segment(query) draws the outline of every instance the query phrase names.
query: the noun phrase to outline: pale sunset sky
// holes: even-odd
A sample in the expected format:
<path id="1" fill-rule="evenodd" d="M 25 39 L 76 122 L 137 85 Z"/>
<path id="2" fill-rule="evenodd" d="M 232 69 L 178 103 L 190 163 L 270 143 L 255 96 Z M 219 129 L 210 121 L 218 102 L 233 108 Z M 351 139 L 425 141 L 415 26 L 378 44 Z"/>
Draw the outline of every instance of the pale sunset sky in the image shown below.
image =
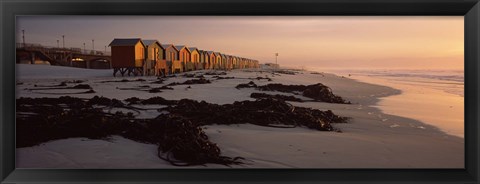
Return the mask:
<path id="1" fill-rule="evenodd" d="M 458 69 L 463 70 L 464 62 L 464 16 L 431 16 L 427 17 L 413 16 L 297 16 L 293 17 L 281 16 L 29 16 L 18 16 L 17 21 L 17 42 L 22 43 L 21 29 L 25 30 L 25 43 L 36 43 L 48 46 L 56 46 L 59 39 L 62 47 L 62 35 L 65 35 L 65 47 L 83 48 L 83 42 L 88 50 L 92 48 L 92 39 L 95 39 L 95 49 L 103 51 L 105 47 L 115 38 L 130 38 L 157 39 L 161 44 L 171 43 L 245 57 L 259 60 L 260 63 L 275 62 L 275 53 L 279 52 L 278 63 L 283 66 L 313 68 L 339 68 L 350 69 L 355 68 L 410 69 Z"/>

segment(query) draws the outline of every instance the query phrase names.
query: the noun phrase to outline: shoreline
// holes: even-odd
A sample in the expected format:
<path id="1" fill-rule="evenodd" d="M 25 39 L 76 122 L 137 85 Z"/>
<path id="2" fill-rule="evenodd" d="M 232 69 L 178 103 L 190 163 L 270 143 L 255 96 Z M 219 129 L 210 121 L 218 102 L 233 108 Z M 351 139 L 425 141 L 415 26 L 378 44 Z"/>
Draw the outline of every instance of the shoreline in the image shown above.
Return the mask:
<path id="1" fill-rule="evenodd" d="M 302 74 L 273 76 L 267 73 L 237 71 L 229 71 L 227 76 L 233 76 L 241 78 L 270 76 L 274 81 L 257 81 L 261 85 L 272 83 L 311 85 L 320 82 L 330 87 L 335 94 L 350 100 L 354 104 L 336 104 L 317 102 L 288 102 L 295 106 L 315 108 L 321 110 L 332 110 L 335 114 L 353 118 L 348 123 L 334 124 L 344 133 L 314 131 L 301 127 L 284 129 L 264 127 L 249 124 L 233 125 L 213 125 L 205 126 L 205 131 L 210 139 L 220 147 L 223 155 L 233 157 L 240 156 L 246 158 L 251 165 L 234 165 L 233 168 L 464 168 L 464 139 L 446 134 L 418 120 L 383 113 L 380 108 L 372 106 L 380 102 L 382 97 L 398 94 L 400 91 L 390 87 L 367 83 L 348 78 L 343 78 L 333 74 L 316 75 L 306 71 Z M 132 142 L 115 136 L 112 142 L 101 140 L 84 140 L 87 138 L 74 138 L 48 142 L 38 146 L 17 149 L 17 167 L 27 168 L 36 167 L 62 168 L 177 168 L 155 157 L 156 149 L 151 145 Z M 159 96 L 172 100 L 187 98 L 200 101 L 204 100 L 211 103 L 226 104 L 244 100 L 255 100 L 249 97 L 255 89 L 235 89 L 236 84 L 249 81 L 242 79 L 216 80 L 210 84 L 193 85 L 189 88 L 174 86 L 174 90 L 154 94 L 131 91 L 119 91 L 116 87 L 132 86 L 136 84 L 111 84 L 99 85 L 96 81 L 106 79 L 91 77 L 87 82 L 97 89 L 97 94 L 83 94 L 74 96 L 90 98 L 96 95 L 123 100 L 134 95 L 140 95 L 144 98 Z M 55 97 L 55 95 L 42 95 L 23 90 L 25 86 L 30 86 L 37 82 L 49 84 L 57 83 L 63 79 L 36 80 L 33 76 L 31 80 L 24 80 L 22 86 L 17 88 L 17 99 L 21 96 L 35 97 L 48 96 Z M 167 79 L 171 82 L 180 82 L 188 79 L 183 77 Z M 214 164 L 207 164 L 207 168 L 226 168 L 226 166 Z M 128 150 L 123 144 L 134 146 L 136 150 Z M 284 93 L 267 91 L 271 94 L 286 94 Z M 145 78 L 149 77 L 129 77 L 129 79 Z M 55 160 L 60 154 L 63 159 Z M 200 165 L 193 168 L 206 168 Z M 49 162 L 41 162 L 42 158 Z"/>
<path id="2" fill-rule="evenodd" d="M 413 84 L 397 82 L 393 80 L 386 78 L 371 76 L 357 75 L 349 76 L 349 78 L 363 82 L 387 86 L 402 91 L 398 94 L 385 97 L 381 97 L 376 107 L 386 114 L 389 114 L 412 118 L 420 121 L 428 125 L 436 127 L 446 134 L 459 137 L 464 139 L 464 97 L 458 96 L 441 90 L 420 86 L 412 86 Z M 426 116 L 423 114 L 436 114 L 432 111 L 437 111 L 437 114 L 441 114 L 443 116 Z M 416 107 L 414 108 L 406 108 L 408 107 Z"/>

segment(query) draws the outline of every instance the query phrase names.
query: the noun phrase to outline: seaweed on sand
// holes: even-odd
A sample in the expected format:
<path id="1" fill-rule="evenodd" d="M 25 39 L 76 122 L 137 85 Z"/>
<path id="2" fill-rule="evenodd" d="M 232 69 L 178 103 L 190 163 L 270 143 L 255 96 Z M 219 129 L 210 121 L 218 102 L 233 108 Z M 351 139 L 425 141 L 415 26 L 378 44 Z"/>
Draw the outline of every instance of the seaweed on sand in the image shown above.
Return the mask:
<path id="1" fill-rule="evenodd" d="M 210 141 L 201 126 L 216 124 L 242 124 L 249 123 L 264 126 L 283 128 L 300 126 L 322 131 L 339 131 L 330 124 L 347 122 L 347 118 L 338 116 L 329 111 L 322 111 L 314 109 L 293 106 L 282 100 L 267 98 L 254 101 L 245 101 L 222 105 L 213 104 L 185 99 L 179 101 L 169 100 L 158 97 L 142 100 L 134 97 L 127 99 L 128 105 L 119 100 L 96 96 L 90 99 L 84 99 L 73 97 L 47 98 L 17 98 L 17 140 L 17 147 L 27 147 L 37 145 L 52 140 L 76 137 L 85 137 L 93 139 L 106 139 L 112 135 L 119 135 L 136 141 L 158 145 L 158 157 L 169 162 L 170 164 L 179 166 L 202 165 L 210 163 L 227 165 L 238 164 L 243 164 L 241 157 L 230 157 L 222 156 L 220 148 L 214 143 Z M 162 114 L 152 119 L 136 119 L 133 113 L 126 113 L 119 111 L 113 113 L 104 110 L 115 107 L 135 109 L 130 104 L 163 104 L 168 106 L 164 108 L 159 108 L 158 111 L 168 111 L 168 114 Z M 146 109 L 135 108 L 139 111 Z"/>
<path id="2" fill-rule="evenodd" d="M 86 84 L 79 84 L 74 86 L 68 87 L 60 87 L 61 86 L 66 86 L 66 85 L 67 84 L 62 82 L 63 83 L 59 85 L 55 85 L 59 87 L 44 87 L 42 88 L 27 89 L 30 90 L 48 90 L 65 89 L 92 89 L 92 87 L 90 85 Z M 66 84 L 64 85 L 62 84 Z"/>
<path id="3" fill-rule="evenodd" d="M 227 75 L 227 73 L 225 72 L 207 72 L 203 75 L 218 75 L 216 76 L 221 75 Z"/>
<path id="4" fill-rule="evenodd" d="M 199 102 L 193 100 L 185 99 L 180 100 L 175 106 L 169 106 L 162 109 L 167 111 L 171 114 L 180 116 L 195 122 L 200 125 L 221 124 L 243 124 L 248 123 L 262 126 L 288 128 L 300 126 L 322 131 L 337 131 L 330 125 L 333 123 L 345 123 L 348 119 L 335 115 L 330 111 L 321 111 L 316 109 L 297 107 L 291 105 L 282 100 L 270 98 L 263 98 L 255 101 L 243 101 L 230 104 L 220 105 L 207 103 L 203 101 Z"/>
<path id="5" fill-rule="evenodd" d="M 243 88 L 255 88 L 258 86 L 252 81 L 248 82 L 250 83 L 245 83 L 239 84 L 235 87 L 238 89 Z"/>
<path id="6" fill-rule="evenodd" d="M 95 92 L 90 85 L 86 84 L 78 84 L 74 86 L 66 87 L 60 87 L 62 86 L 66 86 L 66 82 L 62 82 L 61 84 L 53 86 L 54 87 L 44 87 L 40 88 L 26 89 L 32 91 L 52 90 L 56 90 L 73 89 L 85 89 L 88 91 L 78 92 L 59 92 L 55 93 L 41 92 L 36 92 L 34 93 L 45 94 L 66 95 L 71 94 L 84 94 L 95 93 Z M 36 87 L 38 87 L 37 85 Z"/>
<path id="7" fill-rule="evenodd" d="M 168 86 L 183 85 L 200 84 L 207 84 L 211 83 L 211 81 L 207 79 L 203 78 L 198 78 L 200 79 L 191 79 L 186 81 L 182 83 L 174 82 L 167 85 Z"/>
<path id="8" fill-rule="evenodd" d="M 217 80 L 228 79 L 235 79 L 235 77 L 226 77 L 216 76 L 212 76 L 212 78 L 216 78 Z"/>
<path id="9" fill-rule="evenodd" d="M 253 93 L 249 96 L 252 98 L 260 99 L 263 98 L 271 98 L 278 99 L 286 101 L 288 101 L 303 102 L 303 100 L 294 96 L 289 96 L 277 94 L 274 95 L 262 93 Z"/>
<path id="10" fill-rule="evenodd" d="M 132 82 L 143 82 L 147 80 L 143 79 L 139 78 L 140 79 L 132 80 L 125 79 L 119 80 L 115 80 L 103 81 L 98 82 L 100 83 L 117 83 Z"/>
<path id="11" fill-rule="evenodd" d="M 331 88 L 320 83 L 309 85 L 286 85 L 278 83 L 274 83 L 261 86 L 256 85 L 253 81 L 246 84 L 240 84 L 236 86 L 237 89 L 244 88 L 255 88 L 262 91 L 276 91 L 297 94 L 302 94 L 303 96 L 311 98 L 317 101 L 331 103 L 351 104 L 351 102 L 345 100 L 341 97 L 336 95 L 332 92 Z"/>

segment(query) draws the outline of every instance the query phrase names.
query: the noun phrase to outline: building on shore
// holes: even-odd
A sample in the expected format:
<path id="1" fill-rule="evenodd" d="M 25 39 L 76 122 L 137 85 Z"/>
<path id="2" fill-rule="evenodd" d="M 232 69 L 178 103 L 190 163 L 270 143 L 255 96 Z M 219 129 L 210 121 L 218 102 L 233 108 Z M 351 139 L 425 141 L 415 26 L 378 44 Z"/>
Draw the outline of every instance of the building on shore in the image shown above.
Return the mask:
<path id="1" fill-rule="evenodd" d="M 226 64 L 227 70 L 232 70 L 233 68 L 233 57 L 230 55 L 226 55 L 227 59 L 227 66 Z"/>
<path id="2" fill-rule="evenodd" d="M 193 69 L 193 67 L 190 63 L 189 65 L 191 58 L 191 53 L 187 46 L 183 45 L 177 45 L 175 46 L 178 51 L 179 59 L 182 63 L 182 71 L 192 71 Z"/>
<path id="3" fill-rule="evenodd" d="M 166 61 L 164 57 L 165 50 L 157 40 L 142 40 L 145 45 L 145 52 L 146 58 L 143 70 L 144 70 L 144 75 L 148 75 L 165 76 L 168 71 L 166 63 Z"/>
<path id="4" fill-rule="evenodd" d="M 143 70 L 145 59 L 145 45 L 140 38 L 123 38 L 121 39 L 114 39 L 109 45 L 111 48 L 112 54 L 111 59 L 112 57 L 112 67 L 114 70 L 114 77 L 118 71 L 123 76 L 126 72 L 128 76 L 129 74 L 138 75 L 143 75 Z"/>
<path id="5" fill-rule="evenodd" d="M 215 53 L 215 59 L 216 57 L 214 67 L 213 69 L 222 69 L 221 66 L 222 56 L 221 58 L 221 53 L 217 52 L 213 52 Z"/>
<path id="6" fill-rule="evenodd" d="M 197 66 L 198 67 L 196 68 L 200 70 L 205 69 L 205 65 L 206 59 L 205 54 L 207 53 L 203 50 L 199 50 L 198 49 L 199 53 L 200 60 Z"/>
<path id="7" fill-rule="evenodd" d="M 214 69 L 214 67 L 216 60 L 216 56 L 215 52 L 211 51 L 207 51 L 209 58 L 209 64 L 208 62 L 207 66 L 208 64 L 207 69 Z"/>
<path id="8" fill-rule="evenodd" d="M 237 69 L 238 65 L 237 63 L 238 59 L 237 61 L 238 58 L 235 56 L 232 56 L 232 69 Z"/>
<path id="9" fill-rule="evenodd" d="M 226 70 L 227 70 L 227 56 L 225 54 L 221 54 L 221 69 Z"/>
<path id="10" fill-rule="evenodd" d="M 199 50 L 195 47 L 189 47 L 188 49 L 190 50 L 191 62 L 192 66 L 193 70 L 198 70 L 200 61 L 201 59 Z"/>
<path id="11" fill-rule="evenodd" d="M 169 69 L 169 74 L 183 72 L 183 69 L 181 61 L 178 59 L 179 53 L 178 49 L 172 44 L 162 44 L 162 46 L 165 50 L 165 58 L 167 65 L 167 66 Z"/>
<path id="12" fill-rule="evenodd" d="M 119 71 L 122 76 L 126 73 L 136 75 L 146 75 L 165 76 L 171 74 L 190 71 L 207 69 L 227 70 L 249 68 L 257 68 L 260 66 L 257 60 L 226 54 L 218 52 L 201 50 L 195 47 L 188 47 L 184 45 L 162 44 L 157 40 L 152 39 L 144 40 L 137 38 L 115 38 L 109 45 L 112 49 L 111 63 L 114 70 L 114 77 Z"/>

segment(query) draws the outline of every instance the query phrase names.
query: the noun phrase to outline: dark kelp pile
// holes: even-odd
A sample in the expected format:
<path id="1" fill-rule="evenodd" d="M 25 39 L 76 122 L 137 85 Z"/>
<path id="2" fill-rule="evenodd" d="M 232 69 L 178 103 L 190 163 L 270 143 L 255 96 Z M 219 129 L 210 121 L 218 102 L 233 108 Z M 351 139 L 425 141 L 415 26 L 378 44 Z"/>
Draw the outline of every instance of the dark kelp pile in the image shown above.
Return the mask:
<path id="1" fill-rule="evenodd" d="M 211 71 L 213 72 L 207 72 L 203 75 L 227 75 L 227 73 L 225 72 L 217 72 Z"/>
<path id="2" fill-rule="evenodd" d="M 212 78 L 216 78 L 217 80 L 228 79 L 235 79 L 235 77 L 226 77 L 216 76 L 212 76 Z"/>
<path id="3" fill-rule="evenodd" d="M 309 85 L 287 85 L 276 83 L 269 84 L 261 86 L 256 85 L 252 80 L 248 83 L 244 84 L 240 84 L 236 86 L 237 89 L 246 88 L 255 88 L 262 91 L 276 91 L 297 94 L 302 94 L 303 96 L 311 98 L 317 101 L 331 103 L 350 104 L 350 102 L 345 100 L 341 97 L 333 94 L 331 88 L 320 83 Z"/>
<path id="4" fill-rule="evenodd" d="M 182 75 L 183 77 L 190 78 L 204 78 L 203 74 L 201 73 L 196 73 L 194 74 L 190 73 L 186 73 Z"/>
<path id="5" fill-rule="evenodd" d="M 91 86 L 87 84 L 79 84 L 72 86 L 68 86 L 67 83 L 74 83 L 65 81 L 57 85 L 34 85 L 35 88 L 28 88 L 25 90 L 35 91 L 35 93 L 44 94 L 55 94 L 59 95 L 76 94 L 82 94 L 95 93 L 95 92 Z M 68 90 L 71 89 L 85 89 L 88 91 L 76 92 L 59 92 L 53 93 L 43 92 L 39 92 L 37 91 L 54 90 Z"/>
<path id="6" fill-rule="evenodd" d="M 173 90 L 173 88 L 168 86 L 168 85 L 163 86 L 159 87 L 152 87 L 148 85 L 144 85 L 140 86 L 127 88 L 122 88 L 118 87 L 115 89 L 124 90 L 132 90 L 143 91 L 151 93 L 159 93 L 163 91 L 164 90 Z"/>
<path id="7" fill-rule="evenodd" d="M 297 73 L 297 72 L 286 70 L 279 70 L 274 72 L 284 74 L 291 75 L 296 75 Z"/>
<path id="8" fill-rule="evenodd" d="M 169 106 L 162 109 L 167 111 L 171 114 L 180 116 L 192 121 L 199 125 L 222 124 L 228 125 L 235 124 L 243 124 L 248 123 L 262 126 L 275 127 L 282 127 L 287 128 L 300 126 L 321 131 L 339 131 L 331 126 L 332 123 L 345 123 L 347 118 L 334 115 L 332 111 L 322 111 L 310 108 L 296 107 L 281 100 L 270 98 L 265 98 L 254 101 L 242 101 L 223 105 L 211 104 L 204 101 L 199 102 L 194 100 L 184 99 L 180 100 L 175 106 Z"/>
<path id="9" fill-rule="evenodd" d="M 271 98 L 265 98 L 255 101 L 245 101 L 222 105 L 213 104 L 185 99 L 178 101 L 168 100 L 158 97 L 142 100 L 135 97 L 127 99 L 128 105 L 119 100 L 96 96 L 91 99 L 84 99 L 72 97 L 48 98 L 17 98 L 17 147 L 27 147 L 37 145 L 52 140 L 76 137 L 85 137 L 93 139 L 107 139 L 112 135 L 119 135 L 136 141 L 158 145 L 158 157 L 174 165 L 182 166 L 212 163 L 227 165 L 242 164 L 241 157 L 234 158 L 222 156 L 219 147 L 208 139 L 208 137 L 202 129 L 203 125 L 222 124 L 226 125 L 250 123 L 262 126 L 285 128 L 300 126 L 322 131 L 339 131 L 332 127 L 331 123 L 341 123 L 346 122 L 348 118 L 337 116 L 331 111 L 323 111 L 307 108 L 292 106 L 284 101 Z M 145 109 L 133 107 L 132 104 L 154 104 L 167 105 L 167 107 L 158 109 L 158 111 L 168 111 L 168 115 L 163 113 L 152 119 L 137 119 L 133 113 L 115 112 L 109 112 L 113 107 L 131 109 L 140 111 Z"/>
<path id="10" fill-rule="evenodd" d="M 191 79 L 181 83 L 177 82 L 173 82 L 169 84 L 159 87 L 152 87 L 147 85 L 135 87 L 133 88 L 118 88 L 116 89 L 123 90 L 131 90 L 146 91 L 150 93 L 159 93 L 163 91 L 161 90 L 173 90 L 173 88 L 169 86 L 183 85 L 202 84 L 207 84 L 211 83 L 211 81 L 207 79 L 203 78 L 199 78 L 197 79 Z M 155 81 L 158 82 L 160 81 Z"/>
<path id="11" fill-rule="evenodd" d="M 203 78 L 200 78 L 196 79 L 191 79 L 184 82 L 183 83 L 173 82 L 167 85 L 168 86 L 183 85 L 200 84 L 207 84 L 211 83 L 211 81 L 207 79 Z"/>
<path id="12" fill-rule="evenodd" d="M 34 87 L 62 87 L 67 86 L 67 83 L 70 83 L 77 84 L 85 82 L 86 81 L 80 80 L 74 80 L 70 81 L 66 80 L 68 81 L 63 81 L 58 84 L 54 85 L 39 85 L 35 84 Z"/>
<path id="13" fill-rule="evenodd" d="M 258 99 L 265 98 L 270 98 L 282 100 L 287 101 L 303 102 L 303 100 L 294 96 L 289 96 L 277 94 L 274 95 L 262 93 L 253 93 L 249 96 L 252 98 Z"/>
<path id="14" fill-rule="evenodd" d="M 139 78 L 140 79 L 132 80 L 125 79 L 119 80 L 115 80 L 103 81 L 97 82 L 100 83 L 118 83 L 133 82 L 143 82 L 147 80 L 143 79 Z"/>

